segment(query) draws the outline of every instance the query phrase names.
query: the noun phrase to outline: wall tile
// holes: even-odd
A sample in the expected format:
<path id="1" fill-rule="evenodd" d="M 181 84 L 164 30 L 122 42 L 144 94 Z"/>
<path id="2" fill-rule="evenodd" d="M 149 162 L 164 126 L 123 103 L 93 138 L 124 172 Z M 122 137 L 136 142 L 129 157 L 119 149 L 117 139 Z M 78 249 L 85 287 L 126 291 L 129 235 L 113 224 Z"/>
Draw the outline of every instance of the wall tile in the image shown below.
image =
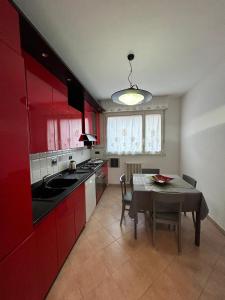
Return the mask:
<path id="1" fill-rule="evenodd" d="M 64 170 L 68 168 L 69 164 L 69 156 L 72 156 L 72 159 L 76 161 L 77 165 L 78 164 L 86 160 L 90 159 L 90 150 L 88 149 L 80 149 L 78 150 L 74 149 L 72 150 L 68 150 L 52 151 L 34 154 L 30 154 L 30 165 L 31 183 L 34 183 L 42 179 L 44 175 L 50 174 L 52 175 L 56 173 Z M 56 158 L 57 160 L 57 165 L 52 166 L 52 158 Z"/>

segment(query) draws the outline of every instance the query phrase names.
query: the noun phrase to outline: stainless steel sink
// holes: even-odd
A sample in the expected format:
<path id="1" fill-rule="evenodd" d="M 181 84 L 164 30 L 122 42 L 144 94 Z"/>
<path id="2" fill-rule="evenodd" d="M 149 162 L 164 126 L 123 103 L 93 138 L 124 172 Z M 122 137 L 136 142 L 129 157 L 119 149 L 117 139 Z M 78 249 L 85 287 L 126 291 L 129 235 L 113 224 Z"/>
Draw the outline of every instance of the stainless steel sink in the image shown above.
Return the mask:
<path id="1" fill-rule="evenodd" d="M 42 185 L 32 190 L 32 198 L 36 200 L 46 200 L 57 197 L 58 196 L 66 190 L 61 188 L 59 189 L 49 188 L 45 186 Z M 53 201 L 54 199 L 50 200 Z"/>
<path id="2" fill-rule="evenodd" d="M 46 185 L 47 187 L 54 188 L 65 188 L 69 187 L 77 182 L 80 179 L 76 178 L 71 179 L 65 178 L 55 178 L 57 179 L 53 179 L 49 181 Z"/>

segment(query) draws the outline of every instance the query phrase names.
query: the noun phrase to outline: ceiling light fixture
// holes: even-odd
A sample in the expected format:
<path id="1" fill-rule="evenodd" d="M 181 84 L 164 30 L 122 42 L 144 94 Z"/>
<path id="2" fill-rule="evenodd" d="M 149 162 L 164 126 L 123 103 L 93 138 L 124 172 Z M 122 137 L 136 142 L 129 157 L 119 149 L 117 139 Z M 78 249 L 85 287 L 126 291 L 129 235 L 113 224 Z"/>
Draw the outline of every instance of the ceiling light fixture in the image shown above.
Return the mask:
<path id="1" fill-rule="evenodd" d="M 42 52 L 41 55 L 43 58 L 48 58 L 48 54 L 44 52 Z"/>
<path id="2" fill-rule="evenodd" d="M 127 105 L 135 105 L 144 103 L 149 102 L 152 98 L 152 94 L 149 92 L 145 90 L 139 89 L 137 85 L 132 83 L 131 79 L 130 78 L 132 74 L 133 71 L 131 62 L 134 58 L 134 54 L 130 53 L 127 57 L 130 65 L 130 72 L 128 76 L 128 79 L 130 86 L 128 89 L 121 90 L 114 93 L 113 93 L 111 97 L 112 101 L 118 104 Z"/>

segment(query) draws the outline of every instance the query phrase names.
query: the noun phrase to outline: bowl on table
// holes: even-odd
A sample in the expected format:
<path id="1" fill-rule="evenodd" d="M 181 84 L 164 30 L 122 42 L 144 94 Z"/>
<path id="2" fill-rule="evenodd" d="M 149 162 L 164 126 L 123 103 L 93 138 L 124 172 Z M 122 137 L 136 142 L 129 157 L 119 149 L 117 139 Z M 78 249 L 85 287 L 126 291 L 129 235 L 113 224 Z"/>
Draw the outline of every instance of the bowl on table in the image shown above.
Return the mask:
<path id="1" fill-rule="evenodd" d="M 171 177 L 170 177 L 163 175 L 158 174 L 151 177 L 151 178 L 154 183 L 161 184 L 165 184 L 171 181 L 172 180 L 174 179 Z"/>

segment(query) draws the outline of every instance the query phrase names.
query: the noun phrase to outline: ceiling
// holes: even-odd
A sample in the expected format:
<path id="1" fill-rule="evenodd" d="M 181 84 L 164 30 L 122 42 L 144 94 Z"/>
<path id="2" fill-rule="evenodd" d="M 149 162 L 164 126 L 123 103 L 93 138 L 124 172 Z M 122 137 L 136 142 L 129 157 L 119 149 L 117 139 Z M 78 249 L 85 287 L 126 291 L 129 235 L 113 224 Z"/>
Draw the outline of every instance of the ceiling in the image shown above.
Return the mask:
<path id="1" fill-rule="evenodd" d="M 225 59 L 225 0 L 110 0 L 13 0 L 32 22 L 92 95 L 98 100 L 109 99 L 113 92 L 128 87 L 127 77 L 129 72 L 129 65 L 126 57 L 129 52 L 133 52 L 135 56 L 133 63 L 133 83 L 138 84 L 139 88 L 149 90 L 155 96 L 175 94 L 183 94 L 209 73 L 215 67 Z"/>

